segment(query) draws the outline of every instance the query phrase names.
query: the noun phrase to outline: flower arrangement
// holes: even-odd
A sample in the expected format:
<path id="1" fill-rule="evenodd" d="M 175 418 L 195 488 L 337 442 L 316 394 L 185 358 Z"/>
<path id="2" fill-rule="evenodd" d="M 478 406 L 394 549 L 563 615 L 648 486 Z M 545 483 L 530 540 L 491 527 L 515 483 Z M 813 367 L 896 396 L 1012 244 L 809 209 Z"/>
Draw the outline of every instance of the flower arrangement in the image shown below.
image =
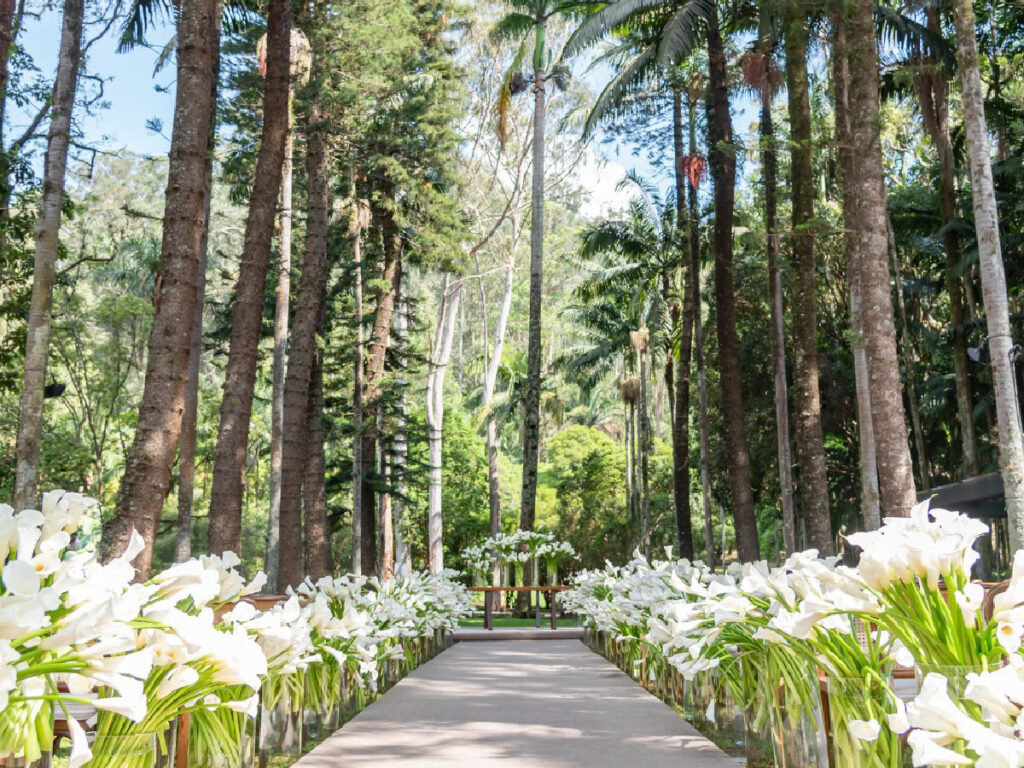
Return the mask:
<path id="1" fill-rule="evenodd" d="M 554 586 L 558 584 L 558 568 L 564 562 L 578 557 L 571 543 L 558 541 L 553 534 L 540 531 L 527 531 L 519 529 L 511 533 L 490 537 L 480 544 L 468 546 L 460 553 L 464 563 L 478 584 L 486 583 L 489 579 L 488 574 L 494 562 L 494 552 L 499 564 L 512 567 L 518 585 L 523 585 L 526 563 L 544 560 L 550 584 Z"/>
<path id="2" fill-rule="evenodd" d="M 103 564 L 92 551 L 71 544 L 82 519 L 97 503 L 76 493 L 54 491 L 44 494 L 40 510 L 0 509 L 0 762 L 33 764 L 52 748 L 55 715 L 66 722 L 72 742 L 69 766 L 144 768 L 152 764 L 154 745 L 163 743 L 173 720 L 191 712 L 195 764 L 203 764 L 204 755 L 234 755 L 261 702 L 294 690 L 298 680 L 307 704 L 325 710 L 340 700 L 343 670 L 359 685 L 374 689 L 383 662 L 421 653 L 416 641 L 452 630 L 469 607 L 468 592 L 446 575 L 412 574 L 384 584 L 351 576 L 305 583 L 286 600 L 262 611 L 246 599 L 265 584 L 263 573 L 248 581 L 238 573 L 239 559 L 233 553 L 198 558 L 172 566 L 143 583 L 135 583 L 132 562 L 144 545 L 135 533 L 125 553 Z M 95 713 L 92 743 L 78 719 L 82 706 Z"/>
<path id="3" fill-rule="evenodd" d="M 1024 553 L 1017 553 L 1008 589 L 985 601 L 983 586 L 969 581 L 976 539 L 987 529 L 974 519 L 924 504 L 916 505 L 907 518 L 888 518 L 880 530 L 849 536 L 849 542 L 863 550 L 858 568 L 851 568 L 811 551 L 793 554 L 780 568 L 770 568 L 764 563 L 733 564 L 724 575 L 712 573 L 700 562 L 647 560 L 637 553 L 631 564 L 578 574 L 563 603 L 586 620 L 608 654 L 649 670 L 673 669 L 690 682 L 713 679 L 739 703 L 749 723 L 770 727 L 777 765 L 824 765 L 825 745 L 819 741 L 797 754 L 780 755 L 796 722 L 810 718 L 810 733 L 823 731 L 818 703 L 821 687 L 827 690 L 835 767 L 895 768 L 902 765 L 902 738 L 908 731 L 914 765 L 1024 766 L 1021 708 L 1024 704 L 1024 661 L 1019 650 L 1024 624 Z M 897 694 L 893 671 L 915 667 L 921 687 L 917 697 L 907 705 Z M 714 719 L 714 699 L 702 713 L 689 701 L 689 715 Z"/>

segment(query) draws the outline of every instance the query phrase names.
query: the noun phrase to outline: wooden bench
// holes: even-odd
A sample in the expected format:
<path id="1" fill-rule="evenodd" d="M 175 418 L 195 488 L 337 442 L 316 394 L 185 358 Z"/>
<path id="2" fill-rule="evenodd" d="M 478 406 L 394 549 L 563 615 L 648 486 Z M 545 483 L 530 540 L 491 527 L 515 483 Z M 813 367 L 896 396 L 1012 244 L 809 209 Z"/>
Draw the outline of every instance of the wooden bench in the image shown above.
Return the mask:
<path id="1" fill-rule="evenodd" d="M 508 592 L 535 592 L 540 593 L 549 592 L 549 606 L 551 613 L 550 626 L 552 630 L 557 630 L 557 593 L 572 588 L 568 586 L 532 586 L 510 587 L 469 587 L 467 591 L 484 593 L 485 599 L 484 629 L 493 630 L 493 597 L 495 593 Z M 540 626 L 540 607 L 538 601 L 537 608 L 537 626 Z"/>

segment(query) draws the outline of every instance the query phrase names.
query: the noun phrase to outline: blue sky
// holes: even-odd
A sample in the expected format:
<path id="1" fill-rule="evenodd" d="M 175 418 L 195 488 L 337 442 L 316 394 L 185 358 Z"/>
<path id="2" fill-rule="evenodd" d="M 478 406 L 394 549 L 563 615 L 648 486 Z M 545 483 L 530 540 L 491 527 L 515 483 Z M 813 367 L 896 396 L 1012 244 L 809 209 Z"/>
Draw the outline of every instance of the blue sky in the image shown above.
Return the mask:
<path id="1" fill-rule="evenodd" d="M 140 154 L 161 155 L 167 152 L 173 112 L 174 68 L 170 65 L 154 76 L 159 50 L 142 48 L 123 54 L 116 53 L 116 34 L 111 33 L 91 46 L 88 56 L 88 72 L 104 77 L 104 100 L 109 106 L 86 118 L 81 125 L 88 143 L 102 150 L 113 152 L 126 149 Z M 643 156 L 635 157 L 630 146 L 619 144 L 603 144 L 597 135 L 593 151 L 607 163 L 600 167 L 594 160 L 581 169 L 579 182 L 593 191 L 593 201 L 587 212 L 592 214 L 605 213 L 624 202 L 622 194 L 615 192 L 614 187 L 626 170 L 633 169 L 650 178 L 654 176 L 654 171 Z M 55 68 L 60 29 L 59 14 L 50 9 L 38 19 L 29 19 L 20 41 L 46 78 L 51 78 Z M 741 134 L 747 131 L 753 118 L 743 103 L 735 107 L 735 130 Z M 14 108 L 9 135 L 16 135 L 31 116 Z M 152 39 L 161 46 L 169 40 L 174 30 L 165 25 L 153 32 Z M 581 72 L 582 77 L 596 90 L 602 85 L 600 72 Z M 162 122 L 164 135 L 148 131 L 146 122 L 153 118 Z M 94 29 L 86 32 L 86 40 L 97 34 Z"/>

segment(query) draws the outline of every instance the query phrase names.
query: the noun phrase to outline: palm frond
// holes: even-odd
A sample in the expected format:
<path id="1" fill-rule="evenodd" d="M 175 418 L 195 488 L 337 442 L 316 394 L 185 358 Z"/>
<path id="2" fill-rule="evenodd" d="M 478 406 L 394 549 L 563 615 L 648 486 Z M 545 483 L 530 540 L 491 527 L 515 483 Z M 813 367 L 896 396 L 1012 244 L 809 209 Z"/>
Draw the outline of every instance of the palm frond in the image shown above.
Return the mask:
<path id="1" fill-rule="evenodd" d="M 502 149 L 508 137 L 509 126 L 508 122 L 513 94 L 513 84 L 517 77 L 521 75 L 522 66 L 526 53 L 526 37 L 520 43 L 512 62 L 504 75 L 494 107 L 496 118 L 496 133 Z"/>
<path id="2" fill-rule="evenodd" d="M 493 43 L 506 43 L 524 39 L 533 28 L 535 22 L 532 17 L 524 13 L 513 12 L 505 15 L 490 29 L 489 37 Z"/>
<path id="3" fill-rule="evenodd" d="M 603 37 L 622 25 L 641 12 L 660 8 L 665 5 L 665 0 L 618 0 L 608 3 L 585 18 L 568 39 L 563 49 L 563 58 L 569 58 L 591 46 Z"/>
<path id="4" fill-rule="evenodd" d="M 598 123 L 619 106 L 625 97 L 641 87 L 658 71 L 657 50 L 655 46 L 651 45 L 641 52 L 623 69 L 615 75 L 601 93 L 587 118 L 583 131 L 584 138 L 590 137 Z"/>
<path id="5" fill-rule="evenodd" d="M 661 34 L 658 49 L 658 59 L 664 65 L 674 65 L 686 58 L 699 44 L 704 25 L 715 0 L 690 0 L 682 8 L 675 12 L 666 24 Z"/>
<path id="6" fill-rule="evenodd" d="M 923 24 L 904 14 L 877 2 L 874 13 L 880 39 L 887 45 L 910 51 L 918 50 L 940 62 L 948 73 L 954 73 L 956 69 L 955 50 L 946 39 Z"/>

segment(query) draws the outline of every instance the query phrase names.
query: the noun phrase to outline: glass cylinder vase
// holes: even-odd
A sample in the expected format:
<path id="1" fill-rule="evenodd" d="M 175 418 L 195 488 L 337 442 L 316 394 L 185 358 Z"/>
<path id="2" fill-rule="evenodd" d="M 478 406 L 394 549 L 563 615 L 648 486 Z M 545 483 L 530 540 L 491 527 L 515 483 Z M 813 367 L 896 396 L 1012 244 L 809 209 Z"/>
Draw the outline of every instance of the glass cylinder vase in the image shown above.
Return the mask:
<path id="1" fill-rule="evenodd" d="M 833 768 L 902 768 L 902 748 L 900 738 L 887 727 L 886 715 L 895 709 L 895 698 L 890 683 L 875 677 L 842 678 L 830 677 L 828 681 L 828 705 L 833 754 Z M 864 733 L 877 724 L 877 734 L 872 738 L 863 738 Z"/>

